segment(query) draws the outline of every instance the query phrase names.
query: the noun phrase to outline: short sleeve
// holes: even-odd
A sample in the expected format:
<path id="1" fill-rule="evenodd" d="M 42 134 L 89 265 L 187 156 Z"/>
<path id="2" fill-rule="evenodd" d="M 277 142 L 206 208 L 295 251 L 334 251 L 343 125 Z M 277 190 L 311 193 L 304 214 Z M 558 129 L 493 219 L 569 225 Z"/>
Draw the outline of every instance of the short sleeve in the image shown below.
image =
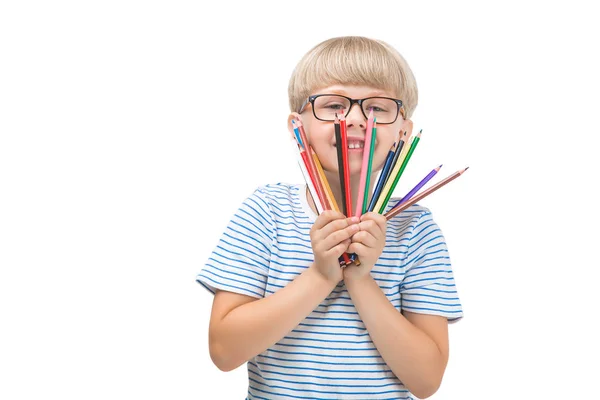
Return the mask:
<path id="1" fill-rule="evenodd" d="M 462 307 L 459 299 L 453 274 L 449 255 L 445 239 L 438 225 L 434 221 L 431 214 L 428 210 L 418 216 L 410 238 L 405 267 L 405 276 L 400 286 L 401 304 L 402 309 L 410 312 L 443 316 L 447 318 L 449 322 L 455 322 L 463 317 Z"/>
<path id="2" fill-rule="evenodd" d="M 272 215 L 267 198 L 258 188 L 254 193 L 245 200 L 234 215 L 223 233 L 217 245 L 207 261 L 204 267 L 196 277 L 196 281 L 214 294 L 217 289 L 246 295 L 257 298 L 264 298 L 270 262 L 271 246 L 274 231 Z"/>

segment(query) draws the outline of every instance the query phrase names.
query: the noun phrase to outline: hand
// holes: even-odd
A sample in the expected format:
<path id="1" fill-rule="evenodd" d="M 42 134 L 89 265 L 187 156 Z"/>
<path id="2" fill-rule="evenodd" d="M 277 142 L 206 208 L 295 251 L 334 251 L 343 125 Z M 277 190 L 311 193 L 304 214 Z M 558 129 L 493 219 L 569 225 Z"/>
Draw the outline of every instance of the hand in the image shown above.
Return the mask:
<path id="1" fill-rule="evenodd" d="M 359 221 L 358 217 L 347 218 L 341 213 L 337 211 L 329 210 L 320 214 L 317 218 L 310 231 L 311 244 L 314 255 L 314 262 L 312 266 L 325 278 L 335 284 L 339 283 L 343 279 L 343 274 L 338 259 L 348 248 L 351 242 L 350 237 L 354 234 L 359 231 L 358 223 Z"/>
<path id="2" fill-rule="evenodd" d="M 354 234 L 351 239 L 351 243 L 347 250 L 350 253 L 356 253 L 362 263 L 358 266 L 354 264 L 349 265 L 343 269 L 343 278 L 345 281 L 352 280 L 358 280 L 369 275 L 372 268 L 381 255 L 386 242 L 386 230 L 387 220 L 383 215 L 373 212 L 369 212 L 361 216 L 359 225 L 360 231 Z"/>

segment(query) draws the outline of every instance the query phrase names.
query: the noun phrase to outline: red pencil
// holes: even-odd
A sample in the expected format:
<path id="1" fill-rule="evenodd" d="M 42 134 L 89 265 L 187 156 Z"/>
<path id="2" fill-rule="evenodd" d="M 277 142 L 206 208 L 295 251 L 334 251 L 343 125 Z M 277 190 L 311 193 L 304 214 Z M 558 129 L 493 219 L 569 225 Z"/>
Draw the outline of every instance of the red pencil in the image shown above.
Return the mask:
<path id="1" fill-rule="evenodd" d="M 345 194 L 346 207 L 347 217 L 352 217 L 352 202 L 350 184 L 350 173 L 348 155 L 348 147 L 346 123 L 345 117 L 342 109 L 340 120 L 340 132 L 342 149 L 341 150 L 343 166 L 344 181 L 339 183 L 345 185 L 341 189 Z M 358 265 L 361 263 L 357 255 L 354 253 L 350 255 L 350 261 Z M 338 155 L 339 153 L 339 146 L 338 148 Z"/>
<path id="2" fill-rule="evenodd" d="M 340 122 L 342 154 L 342 159 L 344 170 L 344 187 L 340 188 L 345 191 L 347 217 L 352 217 L 352 202 L 350 186 L 350 172 L 348 158 L 348 146 L 346 124 L 345 116 L 343 114 L 340 118 Z"/>
<path id="3" fill-rule="evenodd" d="M 324 210 L 331 208 L 327 199 L 324 187 L 317 170 L 314 160 L 311 147 L 308 143 L 307 137 L 301 121 L 297 119 L 296 125 L 298 128 L 304 149 L 306 154 L 302 156 L 312 180 L 320 202 Z"/>

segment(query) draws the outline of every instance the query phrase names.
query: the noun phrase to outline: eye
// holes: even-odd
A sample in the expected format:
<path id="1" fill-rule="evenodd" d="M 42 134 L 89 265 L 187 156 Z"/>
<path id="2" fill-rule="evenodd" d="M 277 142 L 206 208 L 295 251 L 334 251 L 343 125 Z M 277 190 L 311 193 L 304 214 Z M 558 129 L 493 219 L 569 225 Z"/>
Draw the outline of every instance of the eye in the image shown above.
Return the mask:
<path id="1" fill-rule="evenodd" d="M 333 110 L 340 110 L 345 108 L 343 104 L 339 103 L 329 103 L 322 106 L 325 108 Z"/>
<path id="2" fill-rule="evenodd" d="M 373 112 L 378 114 L 387 113 L 395 111 L 396 107 L 396 103 L 392 100 L 385 98 L 371 98 L 363 104 L 366 113 L 368 114 L 369 110 L 373 108 Z"/>

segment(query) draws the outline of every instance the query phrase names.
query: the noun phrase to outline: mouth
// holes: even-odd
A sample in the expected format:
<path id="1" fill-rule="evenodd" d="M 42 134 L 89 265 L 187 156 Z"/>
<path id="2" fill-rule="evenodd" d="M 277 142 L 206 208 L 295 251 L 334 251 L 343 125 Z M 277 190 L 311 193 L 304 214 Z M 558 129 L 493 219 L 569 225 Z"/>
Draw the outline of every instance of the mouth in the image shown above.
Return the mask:
<path id="1" fill-rule="evenodd" d="M 363 151 L 364 147 L 364 141 L 362 140 L 348 140 L 348 142 L 347 146 L 348 150 L 361 151 Z M 337 143 L 334 143 L 334 147 L 337 148 Z"/>

